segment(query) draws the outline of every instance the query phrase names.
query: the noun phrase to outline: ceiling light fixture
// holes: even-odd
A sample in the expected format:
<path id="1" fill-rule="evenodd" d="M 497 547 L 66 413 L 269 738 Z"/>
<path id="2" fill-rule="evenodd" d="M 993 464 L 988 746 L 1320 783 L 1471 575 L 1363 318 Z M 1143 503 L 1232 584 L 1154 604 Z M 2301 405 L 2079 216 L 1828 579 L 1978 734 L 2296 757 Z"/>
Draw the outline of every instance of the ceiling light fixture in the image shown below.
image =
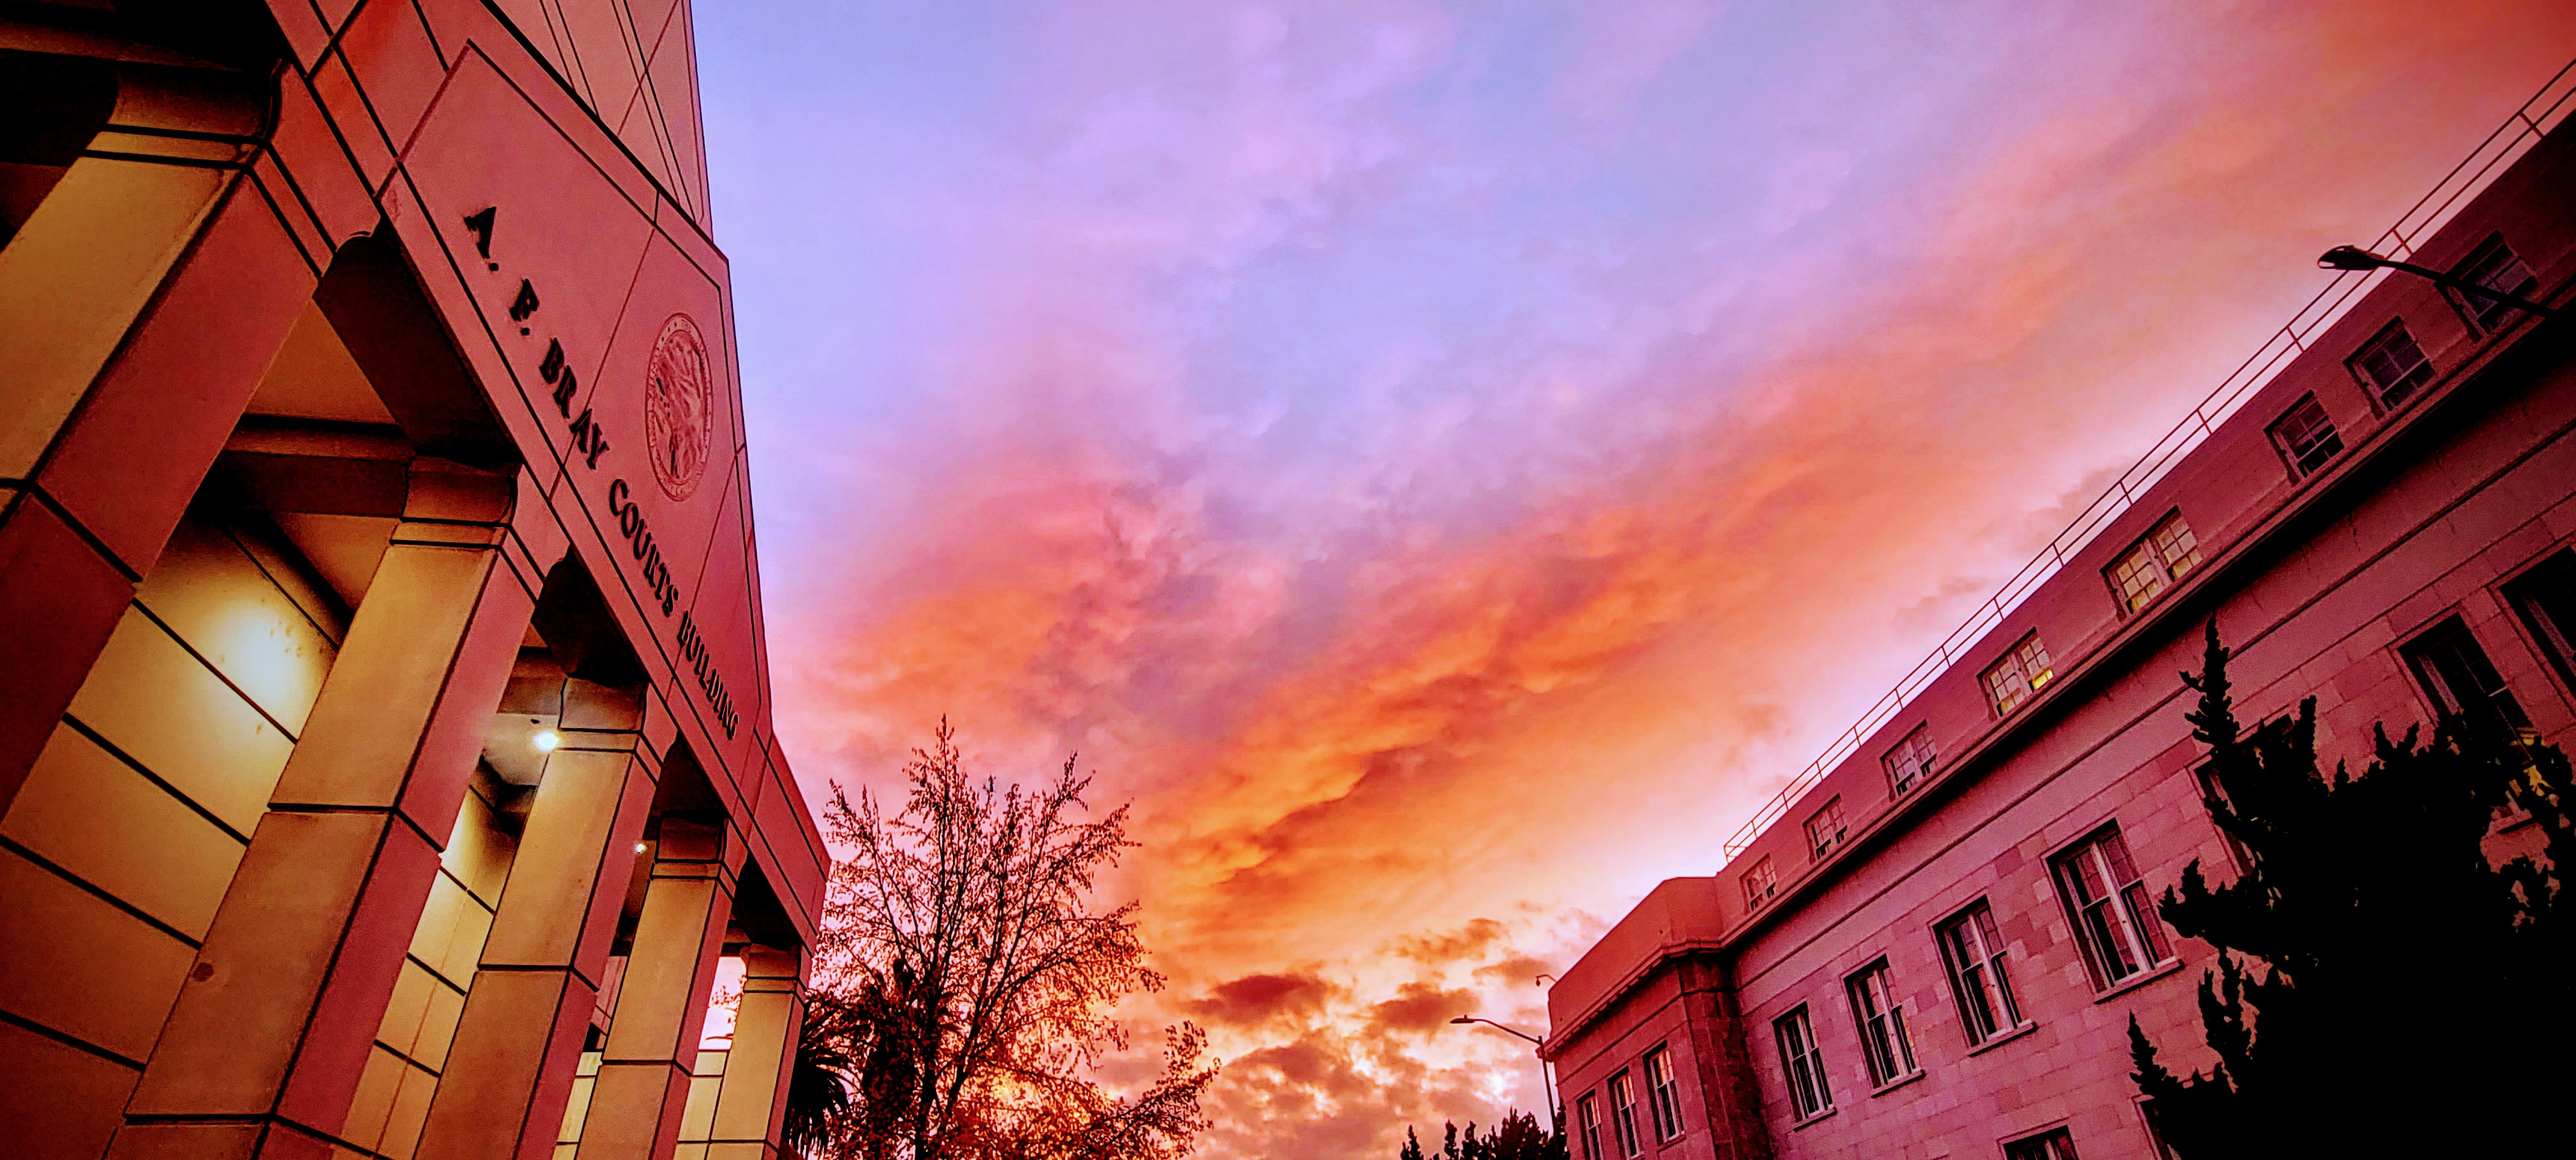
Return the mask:
<path id="1" fill-rule="evenodd" d="M 549 730 L 537 732 L 532 739 L 532 743 L 535 749 L 542 753 L 549 753 L 556 749 L 561 743 L 561 738 L 556 732 Z"/>

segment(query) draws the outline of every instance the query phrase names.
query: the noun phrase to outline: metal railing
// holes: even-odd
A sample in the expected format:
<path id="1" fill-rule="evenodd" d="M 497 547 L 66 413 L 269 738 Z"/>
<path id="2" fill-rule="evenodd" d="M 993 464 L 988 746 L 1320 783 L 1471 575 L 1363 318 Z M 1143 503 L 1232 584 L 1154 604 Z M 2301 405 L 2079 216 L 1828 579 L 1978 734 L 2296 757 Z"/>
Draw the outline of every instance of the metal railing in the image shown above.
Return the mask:
<path id="1" fill-rule="evenodd" d="M 1742 826 L 1723 846 L 1723 856 L 1731 861 L 1886 722 L 1901 712 L 1914 696 L 1966 656 L 1965 652 L 2117 517 L 2307 347 L 2309 341 L 2340 318 L 2382 274 L 2378 272 L 2340 272 L 2216 388 L 1947 637 Z M 2576 111 L 2576 61 L 2570 62 L 2368 247 L 2380 255 L 2411 259 L 2417 242 L 2445 224 L 2457 209 Z"/>

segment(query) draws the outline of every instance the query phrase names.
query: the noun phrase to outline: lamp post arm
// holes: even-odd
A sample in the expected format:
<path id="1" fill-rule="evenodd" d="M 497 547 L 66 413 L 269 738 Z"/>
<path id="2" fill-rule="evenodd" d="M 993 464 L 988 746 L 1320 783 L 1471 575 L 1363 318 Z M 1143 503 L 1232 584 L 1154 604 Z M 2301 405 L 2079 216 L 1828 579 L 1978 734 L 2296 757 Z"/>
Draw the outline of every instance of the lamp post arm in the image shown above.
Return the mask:
<path id="1" fill-rule="evenodd" d="M 1457 1022 L 1471 1022 L 1485 1025 L 1515 1036 L 1538 1046 L 1544 1046 L 1541 1038 L 1497 1022 L 1477 1017 L 1461 1017 Z"/>

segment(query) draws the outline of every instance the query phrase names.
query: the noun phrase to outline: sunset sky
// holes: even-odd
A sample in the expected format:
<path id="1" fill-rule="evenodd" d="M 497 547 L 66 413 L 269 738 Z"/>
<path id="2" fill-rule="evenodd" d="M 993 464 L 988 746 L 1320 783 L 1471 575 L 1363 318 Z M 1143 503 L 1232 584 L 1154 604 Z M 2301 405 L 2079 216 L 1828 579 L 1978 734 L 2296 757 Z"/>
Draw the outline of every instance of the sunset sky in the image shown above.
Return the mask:
<path id="1" fill-rule="evenodd" d="M 717 235 L 733 264 L 780 732 L 807 788 L 887 786 L 945 712 L 982 769 L 1033 782 L 1077 749 L 1103 806 L 1133 800 L 1142 843 L 1110 890 L 1136 898 L 1169 989 L 1133 1012 L 1140 1027 L 1195 1018 L 1226 1061 L 1205 1156 L 1390 1156 L 1404 1129 L 1545 1106 L 1525 1044 L 1445 1020 L 1467 1011 L 1539 1031 L 1551 974 L 1663 877 L 1712 872 L 1724 837 L 2320 286 L 2319 250 L 2376 236 L 2576 51 L 2576 4 L 1498 3 L 836 2 L 697 7 Z"/>

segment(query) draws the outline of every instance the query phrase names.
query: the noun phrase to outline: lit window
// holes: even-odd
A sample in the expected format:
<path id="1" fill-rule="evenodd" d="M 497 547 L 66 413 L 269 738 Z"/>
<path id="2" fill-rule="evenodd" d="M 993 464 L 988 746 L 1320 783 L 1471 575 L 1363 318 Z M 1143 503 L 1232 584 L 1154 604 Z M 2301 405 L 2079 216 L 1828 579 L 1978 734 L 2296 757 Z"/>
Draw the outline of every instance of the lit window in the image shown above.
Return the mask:
<path id="1" fill-rule="evenodd" d="M 2432 380 L 2433 368 L 2401 320 L 2391 323 L 2348 361 L 2348 366 L 2383 408 L 2395 408 Z"/>
<path id="2" fill-rule="evenodd" d="M 1928 725 L 1918 725 L 1882 758 L 1895 792 L 1900 797 L 1930 777 L 1934 770 L 1937 754 L 1928 734 Z"/>
<path id="3" fill-rule="evenodd" d="M 1777 883 L 1771 859 L 1766 855 L 1746 871 L 1742 881 L 1749 909 L 1757 909 L 1775 895 Z"/>
<path id="4" fill-rule="evenodd" d="M 1644 1060 L 1655 1132 L 1658 1140 L 1669 1141 L 1682 1135 L 1683 1127 L 1676 1076 L 1668 1049 L 1659 1046 L 1647 1053 Z"/>
<path id="5" fill-rule="evenodd" d="M 1881 1087 L 1912 1074 L 1917 1070 L 1901 1004 L 1893 992 L 1887 962 L 1883 959 L 1847 979 L 1847 987 L 1873 1085 Z"/>
<path id="6" fill-rule="evenodd" d="M 1805 830 L 1814 858 L 1821 859 L 1843 843 L 1847 835 L 1847 828 L 1838 796 L 1827 801 L 1823 807 L 1806 821 Z"/>
<path id="7" fill-rule="evenodd" d="M 1832 1102 L 1825 1071 L 1812 1029 L 1807 1008 L 1802 1005 L 1775 1022 L 1775 1033 L 1795 1119 L 1804 1120 L 1831 1110 Z"/>
<path id="8" fill-rule="evenodd" d="M 2142 882 L 2116 826 L 2108 826 L 2051 861 L 2096 986 L 2106 988 L 2139 976 L 2171 957 L 2149 890 Z"/>
<path id="9" fill-rule="evenodd" d="M 2576 550 L 2562 549 L 2506 586 L 2505 592 L 2561 675 L 2576 685 Z"/>
<path id="10" fill-rule="evenodd" d="M 1970 1046 L 1977 1046 L 2019 1027 L 2022 1022 L 2006 966 L 2006 950 L 1986 901 L 1980 900 L 1936 927 L 1935 933 Z"/>
<path id="11" fill-rule="evenodd" d="M 2137 611 L 2197 567 L 2200 559 L 2193 533 L 2178 512 L 2168 516 L 2118 558 L 2105 573 L 2127 611 Z"/>
<path id="12" fill-rule="evenodd" d="M 2443 715 L 2457 717 L 2480 726 L 2499 729 L 2518 739 L 2531 723 L 2508 687 L 2460 618 L 2454 615 L 2406 644 L 2400 651 Z"/>
<path id="13" fill-rule="evenodd" d="M 2270 427 L 2271 436 L 2297 477 L 2304 478 L 2317 472 L 2342 451 L 2344 445 L 2330 418 L 2312 394 L 2295 404 Z"/>
<path id="14" fill-rule="evenodd" d="M 1624 1156 L 1637 1156 L 1642 1150 L 1636 1120 L 1636 1110 L 1630 1073 L 1623 1069 L 1612 1077 L 1609 1084 L 1614 1132 Z"/>
<path id="15" fill-rule="evenodd" d="M 2070 1132 L 2064 1128 L 2059 1128 L 2007 1143 L 2004 1148 L 2006 1160 L 2080 1160 L 2072 1142 Z"/>
<path id="16" fill-rule="evenodd" d="M 2026 635 L 2001 659 L 1985 671 L 1984 680 L 1992 702 L 1999 713 L 2010 714 L 2053 678 L 2050 657 L 2035 632 Z"/>
<path id="17" fill-rule="evenodd" d="M 2498 234 L 2490 238 L 2453 272 L 2456 277 L 2470 283 L 2499 291 L 2504 295 L 2527 297 L 2538 288 L 2538 279 Z M 2491 333 L 2522 317 L 2524 313 L 2501 298 L 2446 288 L 2474 331 L 2481 335 Z"/>
<path id="18" fill-rule="evenodd" d="M 1602 1160 L 1600 1137 L 1601 1123 L 1597 1099 L 1589 1093 L 1579 1099 L 1577 1105 L 1577 1116 L 1580 1128 L 1584 1160 Z"/>

